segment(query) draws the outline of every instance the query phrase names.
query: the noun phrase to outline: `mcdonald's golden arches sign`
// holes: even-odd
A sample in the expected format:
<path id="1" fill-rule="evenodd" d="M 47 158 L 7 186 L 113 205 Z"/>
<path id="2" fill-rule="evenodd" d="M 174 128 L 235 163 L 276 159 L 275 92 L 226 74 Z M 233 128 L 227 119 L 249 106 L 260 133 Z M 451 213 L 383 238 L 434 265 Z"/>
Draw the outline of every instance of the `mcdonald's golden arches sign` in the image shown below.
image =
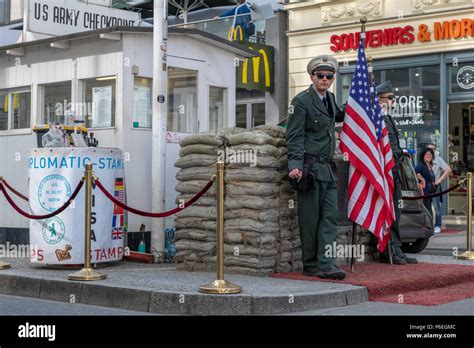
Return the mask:
<path id="1" fill-rule="evenodd" d="M 241 88 L 269 92 L 273 92 L 274 88 L 274 48 L 271 46 L 247 42 L 239 42 L 260 54 L 259 56 L 248 58 L 243 62 L 241 62 L 237 68 L 237 88 Z"/>

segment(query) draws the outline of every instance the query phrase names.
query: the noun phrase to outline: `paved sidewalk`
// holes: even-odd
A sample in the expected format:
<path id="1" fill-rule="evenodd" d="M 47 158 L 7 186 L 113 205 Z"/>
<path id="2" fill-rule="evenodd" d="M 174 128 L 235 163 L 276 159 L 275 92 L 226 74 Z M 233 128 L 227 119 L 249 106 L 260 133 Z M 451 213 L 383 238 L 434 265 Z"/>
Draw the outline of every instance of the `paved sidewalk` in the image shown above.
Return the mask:
<path id="1" fill-rule="evenodd" d="M 150 265 L 126 262 L 117 262 L 108 267 L 99 269 L 99 272 L 107 274 L 107 280 L 90 282 L 73 282 L 67 280 L 67 275 L 75 271 L 67 270 L 55 270 L 33 265 L 27 259 L 3 259 L 12 264 L 12 269 L 0 271 L 0 294 L 46 299 L 70 303 L 72 298 L 77 303 L 152 313 L 190 315 L 264 315 L 289 313 L 357 304 L 368 300 L 368 293 L 365 287 L 342 284 L 307 281 L 291 281 L 266 277 L 255 277 L 239 275 L 226 275 L 226 279 L 243 287 L 243 293 L 234 295 L 206 295 L 198 292 L 199 286 L 215 280 L 215 273 L 177 271 L 172 264 Z"/>

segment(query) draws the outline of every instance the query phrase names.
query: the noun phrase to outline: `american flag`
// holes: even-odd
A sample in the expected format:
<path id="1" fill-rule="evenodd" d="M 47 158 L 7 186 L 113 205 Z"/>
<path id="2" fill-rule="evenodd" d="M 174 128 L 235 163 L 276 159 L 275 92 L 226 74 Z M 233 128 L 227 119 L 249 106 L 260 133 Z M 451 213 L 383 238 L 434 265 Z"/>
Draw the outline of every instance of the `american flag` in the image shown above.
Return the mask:
<path id="1" fill-rule="evenodd" d="M 383 251 L 387 245 L 390 238 L 390 227 L 395 218 L 392 198 L 394 189 L 394 182 L 391 170 L 394 166 L 394 162 L 389 139 L 382 112 L 377 99 L 375 90 L 371 95 L 370 75 L 362 39 L 360 39 L 355 71 L 353 78 L 341 135 L 340 149 L 350 161 L 348 193 L 348 213 L 349 219 L 370 231 L 378 238 L 378 250 Z"/>

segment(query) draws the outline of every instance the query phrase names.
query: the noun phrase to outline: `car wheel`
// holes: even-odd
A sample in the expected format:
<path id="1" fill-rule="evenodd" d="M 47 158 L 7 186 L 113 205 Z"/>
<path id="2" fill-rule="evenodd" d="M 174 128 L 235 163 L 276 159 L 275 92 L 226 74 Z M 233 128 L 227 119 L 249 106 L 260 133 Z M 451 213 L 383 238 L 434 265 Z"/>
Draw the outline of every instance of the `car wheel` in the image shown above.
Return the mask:
<path id="1" fill-rule="evenodd" d="M 419 253 L 425 249 L 429 241 L 429 238 L 422 238 L 418 239 L 417 239 L 413 242 L 407 243 L 403 243 L 401 247 L 402 251 L 406 253 Z"/>

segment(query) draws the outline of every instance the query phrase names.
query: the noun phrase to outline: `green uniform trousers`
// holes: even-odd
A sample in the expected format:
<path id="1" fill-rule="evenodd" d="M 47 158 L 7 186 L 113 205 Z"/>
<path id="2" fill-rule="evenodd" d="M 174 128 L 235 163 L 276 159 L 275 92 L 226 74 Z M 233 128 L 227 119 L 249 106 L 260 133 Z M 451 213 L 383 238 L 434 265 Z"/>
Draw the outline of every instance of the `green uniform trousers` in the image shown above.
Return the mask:
<path id="1" fill-rule="evenodd" d="M 399 224 L 401 216 L 401 211 L 400 206 L 402 198 L 401 189 L 401 183 L 397 176 L 394 179 L 394 187 L 393 202 L 395 214 L 395 219 L 392 223 L 390 231 L 390 242 L 389 244 L 391 249 L 392 255 L 404 255 L 400 247 L 402 245 Z M 389 257 L 388 248 L 386 248 L 383 253 L 384 257 Z"/>
<path id="2" fill-rule="evenodd" d="M 333 244 L 336 240 L 338 235 L 337 222 L 338 207 L 337 202 L 337 190 L 335 181 L 321 181 L 315 180 L 315 189 L 311 191 L 301 192 L 298 191 L 298 213 L 299 227 L 301 239 L 303 264 L 305 269 L 313 269 L 317 268 L 321 270 L 334 265 L 334 258 L 324 256 L 329 245 L 332 252 Z"/>

